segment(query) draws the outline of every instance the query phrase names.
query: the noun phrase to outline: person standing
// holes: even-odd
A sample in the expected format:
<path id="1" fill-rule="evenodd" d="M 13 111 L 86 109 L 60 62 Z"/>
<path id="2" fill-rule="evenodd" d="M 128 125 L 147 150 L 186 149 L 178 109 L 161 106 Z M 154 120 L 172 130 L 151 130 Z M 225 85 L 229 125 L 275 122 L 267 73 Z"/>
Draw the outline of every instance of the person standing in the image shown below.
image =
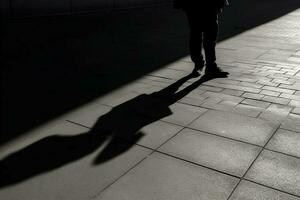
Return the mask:
<path id="1" fill-rule="evenodd" d="M 178 9 L 182 9 L 186 14 L 188 19 L 190 30 L 190 38 L 189 45 L 191 58 L 195 65 L 194 71 L 201 71 L 206 64 L 205 74 L 210 75 L 215 75 L 221 73 L 225 73 L 217 66 L 216 61 L 216 54 L 215 49 L 219 30 L 218 17 L 225 5 L 229 5 L 227 0 L 175 0 L 174 7 Z M 202 53 L 202 48 L 204 48 L 205 56 L 205 61 Z"/>

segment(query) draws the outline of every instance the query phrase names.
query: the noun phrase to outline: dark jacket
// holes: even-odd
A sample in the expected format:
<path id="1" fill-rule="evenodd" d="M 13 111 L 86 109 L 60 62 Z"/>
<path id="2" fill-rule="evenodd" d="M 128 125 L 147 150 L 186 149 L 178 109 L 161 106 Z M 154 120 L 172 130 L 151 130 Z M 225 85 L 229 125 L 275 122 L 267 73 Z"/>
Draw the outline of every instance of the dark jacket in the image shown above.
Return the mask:
<path id="1" fill-rule="evenodd" d="M 226 5 L 228 5 L 228 0 L 174 0 L 174 8 L 179 9 L 216 9 L 221 9 Z"/>

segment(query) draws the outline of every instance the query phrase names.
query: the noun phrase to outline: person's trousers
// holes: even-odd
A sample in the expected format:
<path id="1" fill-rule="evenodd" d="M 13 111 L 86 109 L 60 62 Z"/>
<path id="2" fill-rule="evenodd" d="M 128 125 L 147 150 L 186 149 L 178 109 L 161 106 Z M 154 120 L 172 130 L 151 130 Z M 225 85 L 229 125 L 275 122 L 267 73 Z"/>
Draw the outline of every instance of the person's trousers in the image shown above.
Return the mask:
<path id="1" fill-rule="evenodd" d="M 190 53 L 192 61 L 197 64 L 204 62 L 202 51 L 202 47 L 204 48 L 206 65 L 208 66 L 210 65 L 214 66 L 216 61 L 216 55 L 215 51 L 216 43 L 218 35 L 219 28 L 218 21 L 218 15 L 216 11 L 208 12 L 210 11 L 200 12 L 199 10 L 189 9 L 185 10 L 188 19 L 190 30 L 190 43 L 189 45 L 190 49 Z"/>

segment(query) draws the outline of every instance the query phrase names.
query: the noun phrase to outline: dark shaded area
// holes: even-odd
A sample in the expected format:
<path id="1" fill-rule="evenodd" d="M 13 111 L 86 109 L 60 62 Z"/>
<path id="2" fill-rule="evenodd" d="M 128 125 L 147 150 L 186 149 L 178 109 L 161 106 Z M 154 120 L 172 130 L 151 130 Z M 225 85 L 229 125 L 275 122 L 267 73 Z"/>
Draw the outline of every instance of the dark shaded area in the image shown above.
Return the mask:
<path id="1" fill-rule="evenodd" d="M 79 159 L 93 152 L 105 143 L 107 143 L 105 147 L 92 163 L 97 165 L 107 161 L 125 152 L 129 149 L 143 137 L 143 133 L 139 131 L 142 127 L 172 114 L 169 106 L 176 102 L 198 87 L 204 82 L 214 78 L 205 76 L 196 81 L 182 90 L 178 91 L 179 87 L 191 78 L 195 78 L 200 75 L 196 73 L 191 73 L 165 88 L 157 92 L 150 94 L 142 94 L 114 108 L 108 113 L 100 117 L 90 131 L 88 132 L 73 136 L 65 136 L 53 135 L 42 139 L 6 157 L 0 161 L 0 172 L 1 176 L 0 183 L 0 187 L 11 185 L 48 171 L 53 170 L 68 163 Z M 226 77 L 226 74 L 224 74 L 218 77 Z"/>
<path id="2" fill-rule="evenodd" d="M 187 22 L 183 13 L 169 7 L 152 8 L 85 15 L 51 17 L 11 20 L 6 26 L 6 34 L 4 38 L 4 48 L 5 58 L 1 70 L 1 143 L 7 142 L 15 137 L 64 113 L 105 94 L 150 72 L 188 55 L 188 31 Z M 226 9 L 221 20 L 221 29 L 220 40 L 232 37 L 242 32 L 277 18 L 299 8 L 299 0 L 242 0 L 232 1 L 230 7 Z"/>

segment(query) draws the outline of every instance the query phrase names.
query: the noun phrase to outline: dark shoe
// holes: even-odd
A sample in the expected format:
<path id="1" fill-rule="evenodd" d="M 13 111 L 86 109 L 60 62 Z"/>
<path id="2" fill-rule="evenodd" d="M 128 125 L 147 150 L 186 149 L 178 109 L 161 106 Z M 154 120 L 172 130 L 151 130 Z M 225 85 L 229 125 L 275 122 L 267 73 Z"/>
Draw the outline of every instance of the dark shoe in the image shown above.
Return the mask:
<path id="1" fill-rule="evenodd" d="M 205 71 L 205 75 L 210 76 L 222 77 L 226 77 L 230 74 L 228 72 L 224 72 L 223 70 L 216 66 L 210 67 L 211 66 L 207 66 Z"/>

